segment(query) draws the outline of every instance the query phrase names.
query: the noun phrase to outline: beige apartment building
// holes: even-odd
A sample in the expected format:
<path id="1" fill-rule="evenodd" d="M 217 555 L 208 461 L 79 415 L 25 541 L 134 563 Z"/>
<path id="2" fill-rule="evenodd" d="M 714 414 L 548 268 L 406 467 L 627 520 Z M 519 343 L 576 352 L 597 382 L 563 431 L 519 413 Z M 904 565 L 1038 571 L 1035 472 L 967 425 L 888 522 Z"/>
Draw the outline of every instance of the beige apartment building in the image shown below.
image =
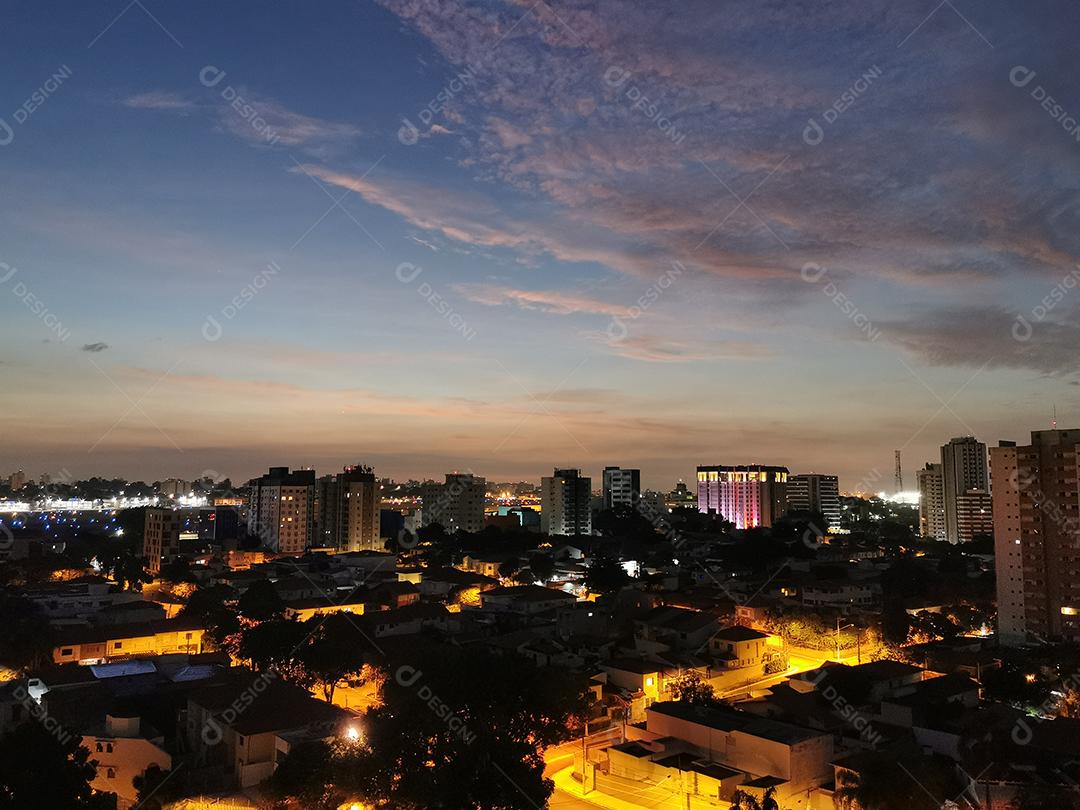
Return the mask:
<path id="1" fill-rule="evenodd" d="M 1080 429 L 1033 431 L 1029 446 L 1006 442 L 990 450 L 992 482 L 999 639 L 1004 644 L 1018 644 L 1032 639 L 1080 641 L 1080 489 Z"/>

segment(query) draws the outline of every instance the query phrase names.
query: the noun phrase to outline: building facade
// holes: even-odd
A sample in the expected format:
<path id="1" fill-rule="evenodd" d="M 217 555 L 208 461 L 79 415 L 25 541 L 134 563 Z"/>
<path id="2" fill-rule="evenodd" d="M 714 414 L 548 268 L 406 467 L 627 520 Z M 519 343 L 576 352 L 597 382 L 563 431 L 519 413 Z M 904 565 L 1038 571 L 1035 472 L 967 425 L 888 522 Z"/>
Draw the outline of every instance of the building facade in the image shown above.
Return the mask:
<path id="1" fill-rule="evenodd" d="M 443 526 L 448 532 L 461 531 L 473 533 L 483 530 L 485 514 L 484 509 L 486 493 L 486 480 L 470 473 L 455 473 L 446 474 L 444 484 L 430 483 L 424 485 L 421 490 L 422 512 L 422 524 L 426 526 L 437 523 Z"/>
<path id="2" fill-rule="evenodd" d="M 149 572 L 156 575 L 160 572 L 162 561 L 179 553 L 180 545 L 180 535 L 183 524 L 181 513 L 175 510 L 162 508 L 148 508 L 145 513 L 143 538 L 141 555 L 146 561 L 146 565 Z"/>
<path id="3" fill-rule="evenodd" d="M 954 438 L 941 448 L 941 457 L 945 526 L 946 539 L 951 543 L 960 543 L 958 516 L 958 504 L 959 496 L 973 490 L 985 493 L 990 492 L 990 482 L 987 461 L 987 449 L 985 444 L 970 436 Z"/>
<path id="4" fill-rule="evenodd" d="M 992 497 L 988 492 L 977 490 L 970 490 L 957 496 L 957 530 L 958 542 L 963 543 L 969 542 L 979 537 L 989 537 L 993 536 Z"/>
<path id="5" fill-rule="evenodd" d="M 938 463 L 927 463 L 924 469 L 920 470 L 916 473 L 920 499 L 919 506 L 920 534 L 923 537 L 945 542 L 946 537 L 942 465 Z"/>
<path id="6" fill-rule="evenodd" d="M 737 529 L 769 527 L 787 510 L 786 492 L 789 472 L 786 467 L 755 465 L 716 465 L 698 467 L 698 511 L 704 514 L 715 514 L 734 524 Z"/>
<path id="7" fill-rule="evenodd" d="M 998 637 L 1003 644 L 1019 644 L 1032 639 L 1080 641 L 1080 489 L 1080 429 L 1034 431 L 1027 447 L 1005 442 L 991 450 L 991 468 L 994 484 L 992 493 L 998 614 Z"/>
<path id="8" fill-rule="evenodd" d="M 370 467 L 355 465 L 344 468 L 342 472 L 335 475 L 324 476 L 317 481 L 315 514 L 316 538 L 319 546 L 334 549 L 340 552 L 357 551 L 381 551 L 383 547 L 380 525 L 381 486 Z"/>
<path id="9" fill-rule="evenodd" d="M 639 498 L 640 488 L 640 470 L 608 466 L 603 470 L 603 508 L 609 510 L 617 506 L 635 507 Z"/>
<path id="10" fill-rule="evenodd" d="M 290 472 L 287 467 L 270 468 L 267 474 L 250 482 L 248 522 L 248 531 L 260 538 L 264 546 L 277 553 L 301 553 L 312 544 L 315 491 L 315 473 L 311 470 L 298 470 Z"/>
<path id="11" fill-rule="evenodd" d="M 808 511 L 821 513 L 826 521 L 826 530 L 833 531 L 840 528 L 841 510 L 840 506 L 838 477 L 833 475 L 812 474 L 789 475 L 787 486 L 787 510 L 792 511 Z"/>
<path id="12" fill-rule="evenodd" d="M 541 533 L 549 535 L 591 535 L 591 478 L 582 476 L 579 469 L 555 469 L 553 476 L 541 478 Z"/>

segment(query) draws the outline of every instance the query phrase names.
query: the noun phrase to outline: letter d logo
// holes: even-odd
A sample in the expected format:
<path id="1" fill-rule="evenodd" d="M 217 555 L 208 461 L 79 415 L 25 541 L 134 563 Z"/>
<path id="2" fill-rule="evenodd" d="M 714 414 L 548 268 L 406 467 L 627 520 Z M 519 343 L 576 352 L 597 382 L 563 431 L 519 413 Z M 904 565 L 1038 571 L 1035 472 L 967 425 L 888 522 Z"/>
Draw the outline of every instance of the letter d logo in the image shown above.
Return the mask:
<path id="1" fill-rule="evenodd" d="M 410 687 L 416 683 L 422 675 L 422 672 L 411 666 L 407 665 L 402 665 L 395 671 L 395 679 L 402 687 Z"/>
<path id="2" fill-rule="evenodd" d="M 1018 65 L 1013 67 L 1009 74 L 1010 82 L 1016 87 L 1020 88 L 1024 87 L 1034 79 L 1036 72 L 1022 65 Z"/>
<path id="3" fill-rule="evenodd" d="M 1020 342 L 1026 342 L 1031 339 L 1033 333 L 1033 329 L 1030 323 L 1022 315 L 1017 315 L 1011 330 L 1012 335 L 1014 339 Z"/>

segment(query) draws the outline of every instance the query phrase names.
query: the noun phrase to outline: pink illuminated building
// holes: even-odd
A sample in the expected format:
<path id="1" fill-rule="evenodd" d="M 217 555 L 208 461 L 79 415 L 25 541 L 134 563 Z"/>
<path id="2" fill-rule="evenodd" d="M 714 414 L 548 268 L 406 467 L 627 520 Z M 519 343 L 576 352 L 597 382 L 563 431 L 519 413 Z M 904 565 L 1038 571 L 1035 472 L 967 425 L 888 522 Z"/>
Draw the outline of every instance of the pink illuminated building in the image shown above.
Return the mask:
<path id="1" fill-rule="evenodd" d="M 719 515 L 734 524 L 737 529 L 760 527 L 770 527 L 786 510 L 786 491 L 789 472 L 786 467 L 755 465 L 734 465 L 698 466 L 698 509 L 702 513 Z"/>

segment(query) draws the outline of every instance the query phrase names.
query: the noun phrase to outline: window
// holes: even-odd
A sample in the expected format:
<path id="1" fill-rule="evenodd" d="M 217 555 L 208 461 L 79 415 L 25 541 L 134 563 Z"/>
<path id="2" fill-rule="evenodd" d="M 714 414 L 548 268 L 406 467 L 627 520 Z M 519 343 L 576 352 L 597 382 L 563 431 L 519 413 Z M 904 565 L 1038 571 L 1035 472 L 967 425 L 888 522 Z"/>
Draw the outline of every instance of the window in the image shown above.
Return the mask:
<path id="1" fill-rule="evenodd" d="M 59 654 L 63 657 L 70 656 L 73 654 L 73 648 L 67 647 L 69 648 L 62 648 Z"/>
<path id="2" fill-rule="evenodd" d="M 118 641 L 114 643 L 114 649 L 121 649 L 122 647 L 122 642 Z"/>
<path id="3" fill-rule="evenodd" d="M 108 768 L 107 771 L 107 778 L 110 779 L 114 779 L 115 777 L 115 769 L 113 768 Z"/>
<path id="4" fill-rule="evenodd" d="M 102 752 L 103 750 L 103 746 L 101 742 L 97 742 L 96 745 L 96 752 Z"/>

